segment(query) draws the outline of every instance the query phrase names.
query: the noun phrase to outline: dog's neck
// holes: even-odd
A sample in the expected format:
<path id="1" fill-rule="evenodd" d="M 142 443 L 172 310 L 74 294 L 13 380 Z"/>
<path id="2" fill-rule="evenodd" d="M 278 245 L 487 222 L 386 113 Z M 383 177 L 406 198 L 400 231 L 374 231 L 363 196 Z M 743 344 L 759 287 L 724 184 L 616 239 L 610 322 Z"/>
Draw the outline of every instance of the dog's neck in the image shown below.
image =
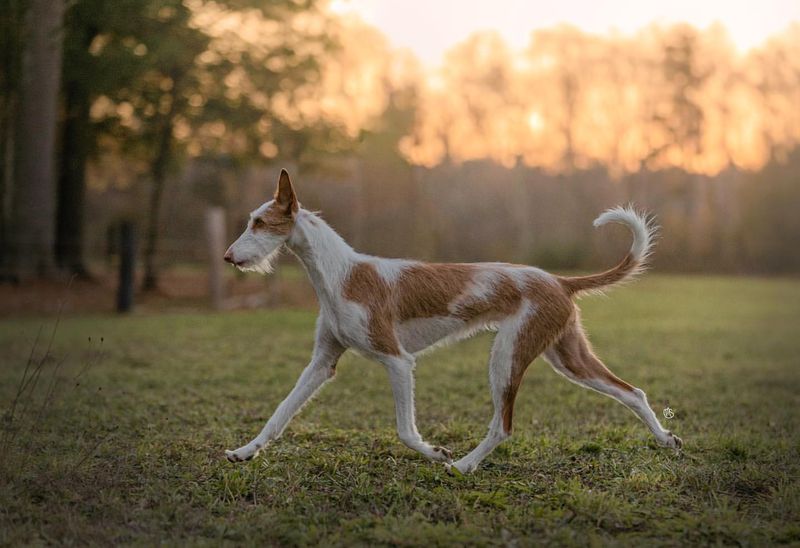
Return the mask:
<path id="1" fill-rule="evenodd" d="M 297 215 L 294 227 L 286 245 L 298 258 L 304 266 L 314 287 L 321 305 L 334 307 L 343 283 L 358 255 L 329 225 L 319 217 L 308 211 L 301 209 Z"/>

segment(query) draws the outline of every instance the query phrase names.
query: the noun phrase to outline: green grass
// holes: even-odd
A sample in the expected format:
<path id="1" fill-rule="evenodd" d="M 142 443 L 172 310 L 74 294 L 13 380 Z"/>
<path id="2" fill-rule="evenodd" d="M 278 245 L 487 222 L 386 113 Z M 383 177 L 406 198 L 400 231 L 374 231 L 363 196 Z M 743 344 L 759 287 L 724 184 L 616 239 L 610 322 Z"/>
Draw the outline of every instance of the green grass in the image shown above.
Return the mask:
<path id="1" fill-rule="evenodd" d="M 664 423 L 684 439 L 683 454 L 657 448 L 640 422 L 618 403 L 568 383 L 539 360 L 529 368 L 515 411 L 515 436 L 495 451 L 474 475 L 456 478 L 402 446 L 395 437 L 390 389 L 382 367 L 349 353 L 341 360 L 337 377 L 291 424 L 284 436 L 251 462 L 234 466 L 223 459 L 223 449 L 237 447 L 255 435 L 304 367 L 311 348 L 314 314 L 288 311 L 118 317 L 102 316 L 61 319 L 49 357 L 42 359 L 54 318 L 0 322 L 0 402 L 10 406 L 40 325 L 45 325 L 32 366 L 42 362 L 40 380 L 23 394 L 11 420 L 6 412 L 0 458 L 0 543 L 195 543 L 448 545 L 637 543 L 682 544 L 800 544 L 800 435 L 797 428 L 800 387 L 800 281 L 650 276 L 635 285 L 581 301 L 585 323 L 600 356 L 624 379 L 645 390 L 659 415 L 668 401 L 676 416 Z M 482 336 L 424 357 L 417 366 L 418 424 L 425 438 L 463 455 L 482 438 L 491 412 L 486 365 L 490 336 Z"/>

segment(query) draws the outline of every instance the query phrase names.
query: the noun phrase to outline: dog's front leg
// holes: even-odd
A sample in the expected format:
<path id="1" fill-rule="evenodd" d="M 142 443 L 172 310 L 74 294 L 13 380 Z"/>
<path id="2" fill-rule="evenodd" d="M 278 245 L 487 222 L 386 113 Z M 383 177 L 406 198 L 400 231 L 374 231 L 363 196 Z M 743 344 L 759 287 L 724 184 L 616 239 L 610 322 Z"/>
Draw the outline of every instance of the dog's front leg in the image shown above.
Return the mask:
<path id="1" fill-rule="evenodd" d="M 448 449 L 438 446 L 433 446 L 424 441 L 417 429 L 415 416 L 414 383 L 413 371 L 415 364 L 413 357 L 408 356 L 387 356 L 380 359 L 387 369 L 389 374 L 396 408 L 397 431 L 402 442 L 408 447 L 419 452 L 431 460 L 448 462 L 452 462 L 452 454 Z"/>
<path id="2" fill-rule="evenodd" d="M 234 451 L 226 451 L 227 459 L 232 462 L 246 461 L 251 459 L 272 440 L 279 437 L 292 418 L 323 384 L 334 376 L 336 363 L 346 349 L 318 322 L 316 341 L 311 361 L 303 371 L 296 384 L 288 396 L 283 400 L 257 437 L 246 445 Z"/>

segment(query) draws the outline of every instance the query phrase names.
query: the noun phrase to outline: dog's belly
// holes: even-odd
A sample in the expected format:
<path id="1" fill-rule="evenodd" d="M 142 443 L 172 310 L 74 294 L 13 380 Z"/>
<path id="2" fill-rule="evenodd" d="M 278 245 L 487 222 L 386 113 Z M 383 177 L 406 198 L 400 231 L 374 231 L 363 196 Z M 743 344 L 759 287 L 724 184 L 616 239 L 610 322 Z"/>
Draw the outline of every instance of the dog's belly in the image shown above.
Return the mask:
<path id="1" fill-rule="evenodd" d="M 468 324 L 461 319 L 443 316 L 411 319 L 400 324 L 396 330 L 397 335 L 401 344 L 406 351 L 413 354 L 417 353 L 447 338 L 456 337 L 461 333 L 468 330 Z"/>

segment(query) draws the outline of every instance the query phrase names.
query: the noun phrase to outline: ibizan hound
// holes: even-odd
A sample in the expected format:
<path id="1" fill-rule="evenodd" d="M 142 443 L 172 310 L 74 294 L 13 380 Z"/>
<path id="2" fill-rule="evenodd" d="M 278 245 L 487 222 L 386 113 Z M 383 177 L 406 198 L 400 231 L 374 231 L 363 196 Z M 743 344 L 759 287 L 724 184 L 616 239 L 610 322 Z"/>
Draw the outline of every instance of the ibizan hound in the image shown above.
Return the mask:
<path id="1" fill-rule="evenodd" d="M 645 423 L 662 446 L 680 449 L 681 439 L 664 429 L 649 405 L 644 392 L 615 376 L 594 354 L 583 332 L 574 296 L 626 281 L 642 271 L 651 249 L 654 227 L 633 209 L 620 207 L 608 210 L 593 221 L 596 227 L 612 222 L 625 224 L 633 233 L 633 246 L 620 264 L 604 273 L 578 277 L 560 277 L 533 267 L 501 263 L 441 264 L 374 257 L 356 252 L 316 214 L 301 208 L 286 170 L 281 172 L 274 198 L 251 213 L 245 232 L 229 247 L 223 258 L 241 269 L 267 273 L 280 249 L 286 246 L 304 264 L 320 303 L 313 356 L 288 397 L 282 402 L 256 438 L 236 451 L 225 451 L 231 462 L 250 460 L 272 440 L 280 436 L 290 420 L 326 381 L 334 377 L 337 361 L 348 347 L 383 364 L 388 371 L 395 401 L 398 436 L 405 445 L 432 460 L 441 461 L 465 474 L 474 471 L 481 461 L 511 434 L 514 401 L 527 366 L 541 353 L 557 372 L 571 381 L 611 397 L 625 405 Z M 497 331 L 489 359 L 490 383 L 494 412 L 486 437 L 475 449 L 453 464 L 450 450 L 425 442 L 419 433 L 415 422 L 414 379 L 415 355 L 439 343 L 465 338 L 481 330 Z"/>

